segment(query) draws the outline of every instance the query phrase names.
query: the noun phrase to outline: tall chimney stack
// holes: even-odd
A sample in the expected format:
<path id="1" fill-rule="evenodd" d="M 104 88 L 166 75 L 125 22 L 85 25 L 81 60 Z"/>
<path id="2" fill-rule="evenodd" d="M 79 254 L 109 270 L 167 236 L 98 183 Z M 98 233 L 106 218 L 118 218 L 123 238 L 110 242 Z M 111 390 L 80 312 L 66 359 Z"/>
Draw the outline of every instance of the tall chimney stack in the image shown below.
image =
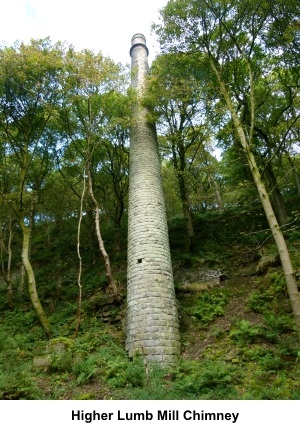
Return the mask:
<path id="1" fill-rule="evenodd" d="M 146 78 L 149 71 L 148 60 L 148 50 L 145 37 L 139 33 L 133 36 L 130 52 L 131 57 L 132 87 L 137 93 L 137 101 L 132 112 L 132 121 L 130 145 L 128 243 L 127 300 L 126 336 L 126 346 L 129 356 L 142 355 L 149 362 L 156 362 L 167 366 L 176 363 L 180 354 L 179 328 L 173 278 L 169 244 L 166 214 L 161 175 L 161 170 L 155 126 L 149 123 L 147 118 L 150 112 L 141 102 L 146 84 Z"/>

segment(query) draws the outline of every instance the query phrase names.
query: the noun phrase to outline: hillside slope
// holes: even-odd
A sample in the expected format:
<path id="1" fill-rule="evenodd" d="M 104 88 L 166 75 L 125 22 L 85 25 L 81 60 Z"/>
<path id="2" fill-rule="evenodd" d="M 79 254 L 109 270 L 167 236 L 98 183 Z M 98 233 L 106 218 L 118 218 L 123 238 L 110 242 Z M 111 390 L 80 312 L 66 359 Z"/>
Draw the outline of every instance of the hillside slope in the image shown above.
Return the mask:
<path id="1" fill-rule="evenodd" d="M 283 277 L 274 246 L 268 236 L 261 213 L 239 214 L 227 213 L 195 219 L 196 245 L 191 255 L 183 253 L 184 227 L 181 219 L 170 222 L 170 236 L 176 292 L 180 319 L 182 354 L 181 361 L 175 369 L 164 370 L 148 366 L 142 356 L 130 361 L 124 351 L 124 316 L 126 312 L 126 267 L 122 262 L 127 257 L 118 255 L 118 260 L 113 261 L 120 291 L 118 300 L 104 290 L 105 281 L 98 282 L 99 274 L 93 267 L 87 267 L 83 285 L 83 311 L 78 339 L 74 339 L 77 314 L 76 289 L 65 289 L 58 300 L 44 287 L 42 294 L 53 330 L 52 339 L 47 342 L 26 297 L 16 302 L 13 311 L 3 304 L 0 315 L 0 363 L 3 370 L 0 376 L 0 399 L 300 399 L 300 351 Z M 295 265 L 299 268 L 300 238 L 296 229 L 287 234 Z M 43 280 L 50 269 L 42 266 L 38 275 Z"/>

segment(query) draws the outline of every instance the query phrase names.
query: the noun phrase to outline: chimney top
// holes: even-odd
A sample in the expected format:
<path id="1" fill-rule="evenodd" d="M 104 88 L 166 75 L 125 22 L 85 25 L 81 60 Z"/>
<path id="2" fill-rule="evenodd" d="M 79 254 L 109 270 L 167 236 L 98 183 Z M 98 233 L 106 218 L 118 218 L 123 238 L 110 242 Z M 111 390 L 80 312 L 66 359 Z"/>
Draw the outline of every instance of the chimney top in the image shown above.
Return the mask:
<path id="1" fill-rule="evenodd" d="M 138 45 L 141 45 L 145 47 L 147 54 L 148 57 L 149 51 L 146 45 L 146 39 L 144 35 L 140 33 L 135 33 L 131 40 L 131 44 L 130 55 L 134 47 Z"/>

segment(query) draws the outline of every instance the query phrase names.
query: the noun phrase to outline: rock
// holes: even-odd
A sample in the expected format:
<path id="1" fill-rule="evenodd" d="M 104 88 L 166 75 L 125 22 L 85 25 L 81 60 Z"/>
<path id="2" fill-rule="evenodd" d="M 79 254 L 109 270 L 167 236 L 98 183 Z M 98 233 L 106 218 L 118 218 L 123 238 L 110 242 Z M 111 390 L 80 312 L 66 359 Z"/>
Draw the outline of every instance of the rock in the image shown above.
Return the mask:
<path id="1" fill-rule="evenodd" d="M 48 344 L 46 349 L 48 353 L 60 354 L 73 348 L 76 342 L 72 339 L 61 337 L 59 338 L 55 338 L 50 340 Z"/>
<path id="2" fill-rule="evenodd" d="M 49 372 L 51 367 L 51 355 L 47 354 L 49 355 L 46 355 L 34 357 L 33 362 L 33 366 L 35 367 L 44 368 L 42 369 L 46 372 Z"/>
<path id="3" fill-rule="evenodd" d="M 202 282 L 186 283 L 179 287 L 179 289 L 184 291 L 187 292 L 195 292 L 204 291 L 215 287 L 220 286 L 220 278 L 213 278 L 208 281 L 204 282 Z"/>
<path id="4" fill-rule="evenodd" d="M 33 366 L 41 368 L 46 372 L 50 372 L 61 359 L 67 353 L 72 355 L 71 351 L 75 344 L 75 341 L 72 339 L 61 337 L 59 338 L 55 338 L 50 340 L 46 348 L 46 354 L 41 356 L 34 357 L 33 362 Z"/>
<path id="5" fill-rule="evenodd" d="M 218 269 L 206 269 L 195 272 L 193 272 L 183 276 L 179 290 L 186 292 L 196 292 L 208 290 L 219 286 L 222 279 L 227 278 L 227 276 L 223 277 L 224 274 Z"/>
<path id="6" fill-rule="evenodd" d="M 256 268 L 256 273 L 259 274 L 265 274 L 268 270 L 269 267 L 273 267 L 279 264 L 279 260 L 280 262 L 279 255 L 268 255 L 263 257 L 262 257 L 258 264 Z"/>

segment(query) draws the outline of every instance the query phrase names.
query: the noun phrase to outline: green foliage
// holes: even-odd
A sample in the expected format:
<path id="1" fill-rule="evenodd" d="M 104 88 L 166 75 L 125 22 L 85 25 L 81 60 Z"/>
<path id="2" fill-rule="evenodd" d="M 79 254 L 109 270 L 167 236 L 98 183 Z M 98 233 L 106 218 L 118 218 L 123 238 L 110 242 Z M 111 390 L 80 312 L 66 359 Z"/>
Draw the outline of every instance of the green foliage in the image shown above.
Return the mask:
<path id="1" fill-rule="evenodd" d="M 77 396 L 74 396 L 73 400 L 97 400 L 94 393 L 84 393 Z"/>
<path id="2" fill-rule="evenodd" d="M 263 277 L 250 279 L 253 286 L 258 283 L 248 302 L 262 313 L 259 324 L 254 324 L 247 320 L 247 315 L 253 311 L 249 306 L 245 317 L 241 320 L 231 323 L 234 316 L 229 306 L 232 296 L 236 299 L 247 295 L 247 278 L 231 278 L 230 266 L 234 264 L 234 270 L 244 275 L 243 252 L 251 247 L 252 241 L 237 247 L 242 256 L 240 260 L 236 258 L 226 239 L 219 240 L 224 233 L 223 226 L 228 224 L 230 233 L 239 235 L 239 224 L 234 213 L 229 211 L 222 215 L 202 215 L 195 221 L 196 233 L 202 239 L 201 250 L 180 257 L 183 243 L 177 232 L 181 231 L 182 220 L 177 220 L 171 230 L 171 241 L 175 234 L 178 247 L 175 262 L 180 273 L 184 270 L 190 280 L 202 266 L 220 267 L 220 261 L 227 261 L 229 279 L 221 283 L 222 287 L 190 295 L 177 294 L 181 312 L 182 346 L 187 356 L 193 351 L 197 351 L 196 359 L 184 358 L 175 370 L 164 370 L 154 366 L 144 367 L 142 356 L 130 361 L 124 350 L 124 335 L 118 318 L 112 325 L 101 320 L 101 310 L 109 308 L 117 316 L 122 315 L 122 304 L 114 302 L 108 305 L 112 298 L 100 288 L 92 289 L 99 276 L 99 269 L 92 266 L 86 267 L 86 280 L 88 287 L 84 292 L 82 319 L 78 338 L 73 340 L 77 314 L 76 265 L 67 265 L 63 272 L 62 292 L 60 300 L 56 300 L 56 282 L 52 272 L 41 266 L 38 271 L 43 297 L 47 300 L 54 337 L 53 342 L 47 341 L 28 302 L 27 295 L 15 309 L 2 311 L 0 317 L 0 365 L 2 370 L 0 395 L 4 398 L 95 399 L 103 398 L 156 400 L 171 399 L 299 399 L 299 389 L 296 384 L 300 377 L 300 354 L 291 314 L 289 311 L 284 279 L 280 272 L 272 272 Z M 66 341 L 66 350 L 59 353 L 52 352 L 52 363 L 48 370 L 31 368 L 34 357 L 50 354 L 49 345 Z M 125 277 L 123 263 L 117 276 Z M 253 217 L 253 229 L 261 219 Z M 193 332 L 199 345 L 194 344 Z M 240 223 L 243 229 L 246 224 L 246 220 Z M 297 242 L 293 242 L 294 249 L 298 249 Z M 229 319 L 224 326 L 224 318 Z M 218 315 L 225 317 L 218 320 Z"/>
<path id="3" fill-rule="evenodd" d="M 237 342 L 241 344 L 250 344 L 254 343 L 258 341 L 265 340 L 272 342 L 277 342 L 277 333 L 272 331 L 267 330 L 265 326 L 257 324 L 253 324 L 246 320 L 240 320 L 235 322 L 234 326 L 230 332 L 230 338 Z"/>
<path id="4" fill-rule="evenodd" d="M 52 354 L 51 357 L 51 372 L 65 372 L 69 371 L 69 370 L 72 365 L 73 359 L 73 355 L 71 351 L 65 351 L 56 354 Z"/>
<path id="5" fill-rule="evenodd" d="M 24 311 L 19 308 L 18 308 L 4 312 L 1 319 L 3 324 L 6 326 L 10 326 L 12 330 L 11 334 L 16 334 L 25 333 L 36 323 L 36 318 L 35 314 L 33 310 Z"/>
<path id="6" fill-rule="evenodd" d="M 251 295 L 247 302 L 247 308 L 255 312 L 262 313 L 268 312 L 272 308 L 273 304 L 281 300 L 281 301 L 287 298 L 286 286 L 284 277 L 282 273 L 276 272 L 274 273 L 270 273 L 265 276 L 264 281 L 260 289 Z"/>
<path id="7" fill-rule="evenodd" d="M 230 335 L 231 338 L 236 341 L 240 343 L 253 343 L 256 339 L 262 335 L 262 330 L 263 330 L 262 326 L 258 325 L 254 325 L 250 323 L 251 322 L 245 320 L 241 320 L 241 321 L 236 322 L 235 327 L 231 330 Z"/>
<path id="8" fill-rule="evenodd" d="M 212 399 L 225 398 L 234 398 L 237 394 L 234 385 L 239 376 L 239 372 L 231 365 L 222 361 L 217 361 L 205 360 L 201 362 L 182 363 L 179 369 L 174 376 L 174 389 L 183 395 L 192 398 Z"/>
<path id="9" fill-rule="evenodd" d="M 285 336 L 280 339 L 279 346 L 279 354 L 282 358 L 286 360 L 289 359 L 295 359 L 296 357 L 296 362 L 298 363 L 300 359 L 300 348 L 299 344 L 295 341 L 295 337 L 290 335 L 291 336 Z"/>
<path id="10" fill-rule="evenodd" d="M 211 322 L 216 318 L 223 315 L 225 311 L 225 307 L 229 300 L 228 296 L 223 291 L 213 290 L 212 291 L 202 292 L 200 295 L 196 305 L 191 307 L 189 311 L 190 315 L 194 318 L 198 320 L 204 325 L 206 325 Z"/>
<path id="11" fill-rule="evenodd" d="M 9 226 L 13 225 L 12 257 L 13 303 L 8 300 L 5 282 L 1 278 L 0 293 L 0 397 L 4 399 L 74 398 L 83 399 L 116 398 L 135 399 L 221 399 L 226 398 L 299 399 L 300 353 L 283 275 L 279 270 L 256 280 L 259 286 L 247 301 L 247 312 L 232 325 L 231 298 L 246 297 L 247 291 L 242 278 L 234 281 L 229 294 L 225 288 L 207 291 L 185 298 L 178 294 L 185 357 L 176 369 L 166 371 L 155 366 L 145 366 L 141 356 L 131 361 L 124 352 L 123 303 L 113 301 L 104 291 L 107 285 L 105 270 L 94 234 L 94 212 L 90 199 L 85 200 L 81 237 L 83 300 L 79 337 L 73 341 L 78 307 L 78 264 L 76 252 L 78 213 L 78 196 L 81 192 L 84 168 L 89 161 L 96 196 L 100 203 L 101 231 L 112 261 L 114 277 L 126 284 L 126 214 L 128 182 L 128 135 L 132 98 L 127 97 L 123 86 L 127 79 L 121 67 L 101 55 L 86 50 L 79 53 L 61 44 L 51 45 L 47 39 L 0 49 L 0 118 L 1 264 L 6 269 Z M 273 254 L 275 245 L 270 243 L 268 226 L 257 199 L 244 151 L 239 146 L 216 77 L 209 69 L 207 43 L 212 42 L 210 55 L 217 54 L 211 64 L 219 65 L 234 106 L 238 106 L 248 135 L 251 98 L 246 59 L 255 75 L 252 90 L 257 101 L 255 124 L 258 131 L 252 141 L 260 170 L 267 176 L 267 167 L 272 168 L 287 204 L 287 212 L 292 222 L 285 233 L 295 268 L 300 265 L 299 202 L 294 174 L 299 174 L 299 155 L 294 152 L 299 125 L 298 75 L 299 50 L 294 39 L 298 26 L 293 26 L 297 1 L 278 2 L 239 1 L 230 9 L 225 1 L 179 1 L 169 2 L 162 12 L 162 26 L 158 31 L 162 42 L 180 48 L 180 53 L 163 55 L 155 62 L 149 84 L 148 102 L 153 105 L 155 118 L 159 121 L 159 135 L 167 208 L 169 215 L 170 238 L 174 267 L 190 271 L 205 267 L 227 267 L 230 276 L 243 267 L 250 272 L 263 242 Z M 41 301 L 50 317 L 54 339 L 48 343 L 33 311 L 26 288 L 21 292 L 20 258 L 22 237 L 14 216 L 20 207 L 30 221 L 31 201 L 34 217 L 31 256 Z M 193 253 L 184 252 L 186 233 L 179 190 L 185 184 L 193 219 L 195 238 Z M 32 368 L 33 359 L 51 354 L 49 370 Z M 221 163 L 214 157 L 208 136 L 214 141 L 218 140 L 224 151 Z M 221 213 L 214 193 L 219 190 L 225 209 Z M 19 202 L 16 190 L 24 186 L 23 200 Z M 58 352 L 52 347 L 61 341 L 66 348 Z M 260 324 L 251 323 L 246 314 L 261 320 Z M 255 37 L 250 47 L 251 31 L 261 30 Z M 108 322 L 101 316 L 107 313 L 115 317 Z M 224 25 L 218 25 L 218 19 L 225 19 Z M 209 32 L 205 38 L 199 29 Z M 190 7 L 188 21 L 185 8 Z M 211 326 L 216 319 L 220 326 Z"/>
<path id="12" fill-rule="evenodd" d="M 141 357 L 136 357 L 133 361 L 129 361 L 125 359 L 120 358 L 113 361 L 108 362 L 107 371 L 105 376 L 110 385 L 117 388 L 126 387 L 141 387 L 145 384 L 146 376 L 145 367 L 143 361 Z"/>
<path id="13" fill-rule="evenodd" d="M 275 315 L 273 314 L 266 314 L 264 317 L 266 326 L 275 333 L 278 334 L 296 332 L 296 329 L 294 321 L 292 314 Z"/>
<path id="14" fill-rule="evenodd" d="M 286 367 L 286 363 L 280 358 L 282 357 L 277 356 L 270 352 L 263 357 L 262 357 L 260 361 L 260 365 L 263 370 L 273 371 L 277 371 L 285 368 Z"/>
<path id="15" fill-rule="evenodd" d="M 144 369 L 147 373 L 144 382 L 143 386 L 135 387 L 130 387 L 128 394 L 128 399 L 145 400 L 169 400 L 178 399 L 178 392 L 173 388 L 172 383 L 174 376 L 172 373 L 166 373 L 166 370 L 162 368 L 154 363 L 150 366 Z"/>
<path id="16" fill-rule="evenodd" d="M 94 357 L 88 357 L 85 359 L 83 359 L 77 362 L 73 365 L 72 369 L 74 373 L 77 378 L 77 382 L 80 384 L 85 383 L 85 382 L 90 380 L 96 375 L 98 368 L 97 364 Z"/>
<path id="17" fill-rule="evenodd" d="M 42 393 L 35 382 L 32 378 L 30 372 L 27 370 L 21 370 L 21 369 L 16 372 L 10 372 L 0 373 L 0 398 L 3 400 L 37 400 L 42 397 Z"/>

